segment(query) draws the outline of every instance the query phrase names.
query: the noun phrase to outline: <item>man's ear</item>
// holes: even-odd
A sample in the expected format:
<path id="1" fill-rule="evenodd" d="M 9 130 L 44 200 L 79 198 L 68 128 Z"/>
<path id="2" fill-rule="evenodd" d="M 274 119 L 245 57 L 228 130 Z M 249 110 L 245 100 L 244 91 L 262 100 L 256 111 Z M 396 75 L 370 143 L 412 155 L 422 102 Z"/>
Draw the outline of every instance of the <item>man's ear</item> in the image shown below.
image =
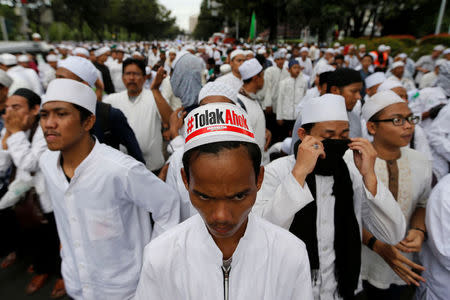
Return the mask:
<path id="1" fill-rule="evenodd" d="M 37 116 L 40 112 L 40 105 L 33 105 L 35 106 L 31 109 L 31 113 L 35 116 Z"/>
<path id="2" fill-rule="evenodd" d="M 373 122 L 368 121 L 366 124 L 369 134 L 373 135 L 371 136 L 375 135 L 377 126 L 375 126 L 377 125 Z"/>
<path id="3" fill-rule="evenodd" d="M 297 132 L 299 139 L 302 140 L 305 138 L 306 134 L 306 132 L 304 128 L 300 127 Z"/>
<path id="4" fill-rule="evenodd" d="M 264 172 L 265 170 L 263 166 L 262 167 L 261 165 L 260 170 L 257 180 L 257 190 L 259 191 L 262 185 L 264 177 Z"/>
<path id="5" fill-rule="evenodd" d="M 89 116 L 85 121 L 83 126 L 85 130 L 89 132 L 93 127 L 95 123 L 96 119 L 96 116 L 93 114 Z"/>
<path id="6" fill-rule="evenodd" d="M 184 169 L 185 168 L 181 168 L 180 173 L 181 171 L 181 176 L 186 189 L 187 190 L 189 190 L 189 186 L 187 178 L 187 175 Z"/>

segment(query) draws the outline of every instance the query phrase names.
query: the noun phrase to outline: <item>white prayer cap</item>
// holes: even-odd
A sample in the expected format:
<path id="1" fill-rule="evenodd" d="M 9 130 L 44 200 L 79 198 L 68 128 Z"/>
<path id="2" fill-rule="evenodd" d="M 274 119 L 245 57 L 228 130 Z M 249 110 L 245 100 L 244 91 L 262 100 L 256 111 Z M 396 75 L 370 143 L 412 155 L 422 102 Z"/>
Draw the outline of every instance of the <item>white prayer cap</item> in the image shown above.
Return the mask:
<path id="1" fill-rule="evenodd" d="M 29 62 L 29 57 L 27 55 L 23 54 L 24 55 L 20 55 L 17 59 L 18 62 L 23 62 L 21 63 Z"/>
<path id="2" fill-rule="evenodd" d="M 49 84 L 45 95 L 42 96 L 41 108 L 46 102 L 59 101 L 67 102 L 78 105 L 86 109 L 91 112 L 95 115 L 97 98 L 93 90 L 88 86 L 80 82 L 74 80 L 68 79 L 59 79 L 59 78 L 51 81 Z"/>
<path id="3" fill-rule="evenodd" d="M 195 47 L 192 45 L 186 45 L 183 50 L 187 51 L 190 50 L 195 51 Z"/>
<path id="4" fill-rule="evenodd" d="M 58 57 L 57 56 L 53 54 L 48 54 L 46 58 L 47 62 L 56 62 L 58 61 Z"/>
<path id="5" fill-rule="evenodd" d="M 309 52 L 309 49 L 306 47 L 302 47 L 300 50 L 300 52 Z"/>
<path id="6" fill-rule="evenodd" d="M 274 56 L 274 60 L 279 59 L 283 59 L 285 58 L 285 54 L 281 51 L 277 51 L 276 53 L 275 51 L 273 58 Z"/>
<path id="7" fill-rule="evenodd" d="M 251 50 L 245 50 L 244 53 L 245 56 L 250 55 L 254 55 L 254 52 Z"/>
<path id="8" fill-rule="evenodd" d="M 232 71 L 231 66 L 228 64 L 222 64 L 220 67 L 220 71 L 222 75 L 226 74 Z"/>
<path id="9" fill-rule="evenodd" d="M 392 69 L 394 69 L 398 67 L 403 67 L 405 66 L 404 62 L 400 61 L 397 61 L 392 64 Z"/>
<path id="10" fill-rule="evenodd" d="M 257 54 L 260 54 L 261 55 L 266 53 L 266 49 L 264 48 L 260 48 L 259 50 L 258 48 Z"/>
<path id="11" fill-rule="evenodd" d="M 103 47 L 99 49 L 94 52 L 95 56 L 98 57 L 110 51 L 111 50 L 110 48 L 105 46 L 106 47 Z"/>
<path id="12" fill-rule="evenodd" d="M 237 50 L 232 51 L 230 55 L 230 60 L 233 60 L 235 56 L 236 57 L 238 55 L 244 55 L 244 56 L 246 55 L 244 51 L 240 49 L 235 49 Z"/>
<path id="13" fill-rule="evenodd" d="M 445 55 L 450 54 L 450 48 L 447 48 L 443 51 L 443 55 Z"/>
<path id="14" fill-rule="evenodd" d="M 400 81 L 397 80 L 387 79 L 378 87 L 377 92 L 386 91 L 386 90 L 390 90 L 397 87 L 403 87 L 403 86 Z"/>
<path id="15" fill-rule="evenodd" d="M 211 103 L 199 107 L 191 111 L 185 119 L 185 137 L 184 153 L 196 147 L 207 144 L 218 142 L 232 141 L 245 142 L 256 144 L 253 129 L 251 128 L 249 119 L 247 113 L 240 107 L 236 105 L 227 103 Z"/>
<path id="16" fill-rule="evenodd" d="M 211 96 L 223 96 L 232 101 L 236 104 L 237 98 L 237 90 L 233 88 L 226 84 L 219 81 L 212 81 L 214 82 L 209 82 L 204 86 L 202 88 L 199 93 L 198 98 L 199 105 L 201 101 L 205 98 Z"/>
<path id="17" fill-rule="evenodd" d="M 379 52 L 383 52 L 386 51 L 386 48 L 384 44 L 382 44 L 378 46 L 378 50 Z"/>
<path id="18" fill-rule="evenodd" d="M 86 49 L 82 47 L 78 47 L 74 49 L 72 53 L 74 54 L 72 55 L 82 55 L 86 57 L 87 59 L 90 56 L 89 51 Z"/>
<path id="19" fill-rule="evenodd" d="M 170 48 L 168 52 L 169 54 L 172 53 L 176 54 L 177 53 L 176 49 L 172 48 Z"/>
<path id="20" fill-rule="evenodd" d="M 94 86 L 95 83 L 98 77 L 97 69 L 92 63 L 91 61 L 85 58 L 77 56 L 71 56 L 61 61 L 59 61 L 58 66 L 66 69 L 73 73 L 79 77 L 84 81 L 86 81 L 90 86 Z"/>
<path id="21" fill-rule="evenodd" d="M 340 47 L 340 43 L 339 42 L 335 42 L 334 45 L 334 47 Z"/>
<path id="22" fill-rule="evenodd" d="M 130 55 L 133 56 L 138 56 L 143 57 L 143 56 L 139 51 L 135 51 Z"/>
<path id="23" fill-rule="evenodd" d="M 10 87 L 13 81 L 13 79 L 4 71 L 0 69 L 0 84 L 6 87 Z"/>
<path id="24" fill-rule="evenodd" d="M 325 51 L 325 53 L 332 54 L 336 53 L 335 52 L 334 49 L 330 48 L 327 48 Z"/>
<path id="25" fill-rule="evenodd" d="M 263 69 L 261 65 L 256 58 L 252 58 L 252 59 L 246 61 L 239 67 L 239 71 L 243 80 L 247 80 L 260 73 Z"/>
<path id="26" fill-rule="evenodd" d="M 292 46 L 288 45 L 287 48 L 288 51 L 292 50 Z"/>
<path id="27" fill-rule="evenodd" d="M 121 52 L 125 53 L 126 51 L 126 49 L 120 45 L 116 47 L 115 50 L 115 51 L 120 52 Z"/>
<path id="28" fill-rule="evenodd" d="M 445 49 L 446 48 L 442 45 L 438 45 L 434 47 L 433 50 L 434 51 L 444 51 Z"/>
<path id="29" fill-rule="evenodd" d="M 315 123 L 329 121 L 348 121 L 348 117 L 346 108 L 345 104 L 345 100 L 342 96 L 331 94 L 324 94 L 322 96 L 308 100 L 304 105 L 301 114 L 302 125 L 311 123 Z"/>
<path id="30" fill-rule="evenodd" d="M 378 84 L 380 84 L 384 81 L 386 80 L 385 74 L 382 72 L 377 72 L 368 76 L 365 80 L 365 84 L 366 88 L 370 88 Z"/>
<path id="31" fill-rule="evenodd" d="M 377 60 L 377 55 L 374 53 L 370 52 L 369 54 L 375 62 L 376 58 Z"/>
<path id="32" fill-rule="evenodd" d="M 385 51 L 387 51 L 391 50 L 391 47 L 388 45 L 385 46 Z"/>
<path id="33" fill-rule="evenodd" d="M 33 33 L 32 36 L 33 39 L 41 39 L 41 35 L 38 33 Z"/>
<path id="34" fill-rule="evenodd" d="M 386 107 L 393 104 L 400 103 L 407 103 L 403 99 L 399 97 L 396 93 L 390 90 L 386 90 L 384 91 L 379 91 L 374 95 L 367 101 L 365 103 L 362 108 L 362 116 L 367 122 L 374 115 Z"/>
<path id="35" fill-rule="evenodd" d="M 332 66 L 328 64 L 319 64 L 316 71 L 316 75 L 319 75 L 326 72 L 330 72 L 335 71 L 335 68 Z M 304 74 L 303 76 L 305 76 Z"/>
<path id="36" fill-rule="evenodd" d="M 360 44 L 359 46 L 359 50 L 360 49 L 366 48 L 366 45 L 364 44 Z"/>
<path id="37" fill-rule="evenodd" d="M 282 151 L 287 154 L 291 153 L 290 152 L 291 147 L 292 139 L 291 137 L 288 137 L 284 139 L 281 146 L 281 151 Z"/>
<path id="38" fill-rule="evenodd" d="M 6 53 L 1 55 L 0 60 L 2 64 L 8 66 L 12 65 L 16 65 L 17 64 L 17 60 L 16 56 L 8 53 Z"/>
<path id="39" fill-rule="evenodd" d="M 402 59 L 406 59 L 407 58 L 407 54 L 405 53 L 401 53 L 396 56 Z"/>

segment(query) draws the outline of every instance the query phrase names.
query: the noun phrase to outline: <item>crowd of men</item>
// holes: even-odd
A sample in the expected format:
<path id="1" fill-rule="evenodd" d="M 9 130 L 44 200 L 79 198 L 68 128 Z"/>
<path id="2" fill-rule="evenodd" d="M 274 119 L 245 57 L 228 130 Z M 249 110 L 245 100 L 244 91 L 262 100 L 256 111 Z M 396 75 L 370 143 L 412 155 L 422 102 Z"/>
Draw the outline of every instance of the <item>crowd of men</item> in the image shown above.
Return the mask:
<path id="1" fill-rule="evenodd" d="M 47 54 L 0 54 L 0 139 L 0 198 L 1 268 L 6 269 L 20 259 L 26 261 L 33 276 L 25 291 L 31 295 L 45 285 L 52 274 L 58 277 L 50 297 L 59 298 L 67 294 L 74 299 L 370 299 L 448 299 L 450 284 L 450 49 L 437 44 L 431 54 L 414 61 L 404 53 L 393 53 L 387 44 L 371 50 L 362 45 L 320 47 L 316 44 L 278 45 L 160 41 L 154 42 L 56 43 Z"/>

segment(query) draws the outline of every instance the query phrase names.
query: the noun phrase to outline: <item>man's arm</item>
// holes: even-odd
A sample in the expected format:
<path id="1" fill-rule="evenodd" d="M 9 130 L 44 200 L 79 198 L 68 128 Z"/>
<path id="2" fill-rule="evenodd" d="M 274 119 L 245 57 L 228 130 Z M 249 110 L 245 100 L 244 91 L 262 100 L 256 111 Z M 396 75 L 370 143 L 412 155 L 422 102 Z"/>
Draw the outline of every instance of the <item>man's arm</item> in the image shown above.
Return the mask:
<path id="1" fill-rule="evenodd" d="M 170 116 L 173 111 L 172 109 L 166 100 L 162 95 L 159 89 L 160 86 L 165 76 L 164 73 L 164 68 L 160 67 L 157 72 L 156 77 L 153 82 L 151 88 L 154 98 L 163 122 L 165 123 L 169 123 Z"/>

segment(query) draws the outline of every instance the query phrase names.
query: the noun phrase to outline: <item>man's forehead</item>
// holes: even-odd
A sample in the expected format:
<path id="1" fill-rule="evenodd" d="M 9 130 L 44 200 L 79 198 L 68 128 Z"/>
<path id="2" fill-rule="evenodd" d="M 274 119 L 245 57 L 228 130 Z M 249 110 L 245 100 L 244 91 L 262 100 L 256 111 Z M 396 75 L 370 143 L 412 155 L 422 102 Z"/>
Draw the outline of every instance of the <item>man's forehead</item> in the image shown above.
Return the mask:
<path id="1" fill-rule="evenodd" d="M 343 131 L 349 128 L 349 122 L 347 121 L 342 121 L 327 121 L 316 123 L 316 128 L 322 131 Z"/>
<path id="2" fill-rule="evenodd" d="M 65 109 L 69 109 L 73 108 L 73 105 L 70 103 L 63 101 L 50 101 L 43 104 L 41 110 L 52 110 Z"/>

